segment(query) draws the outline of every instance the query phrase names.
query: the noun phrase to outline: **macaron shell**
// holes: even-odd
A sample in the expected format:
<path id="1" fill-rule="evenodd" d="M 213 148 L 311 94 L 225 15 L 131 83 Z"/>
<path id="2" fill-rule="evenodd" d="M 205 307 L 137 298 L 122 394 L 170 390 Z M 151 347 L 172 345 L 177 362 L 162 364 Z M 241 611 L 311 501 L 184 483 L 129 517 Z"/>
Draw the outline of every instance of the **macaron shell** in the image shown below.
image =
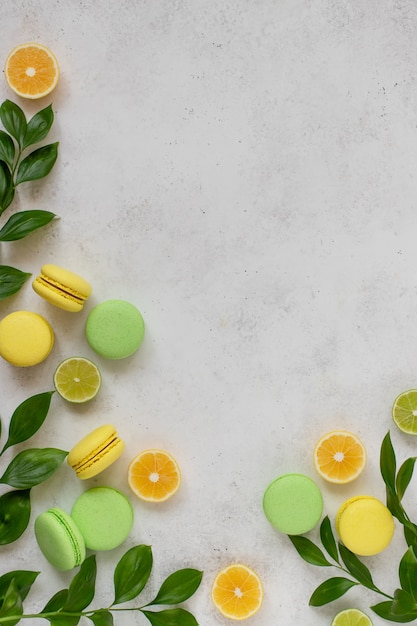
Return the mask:
<path id="1" fill-rule="evenodd" d="M 382 552 L 391 542 L 394 532 L 394 521 L 391 512 L 380 500 L 371 496 L 355 496 L 342 504 L 336 516 L 336 529 L 344 545 L 355 554 L 362 556 L 370 556 Z"/>
<path id="2" fill-rule="evenodd" d="M 84 279 L 80 276 L 68 270 L 52 264 L 46 264 L 41 269 L 41 274 L 33 281 L 32 286 L 36 293 L 50 303 L 62 309 L 72 312 L 77 312 L 82 310 L 85 301 L 90 295 L 92 291 L 91 285 Z"/>
<path id="3" fill-rule="evenodd" d="M 41 551 L 47 560 L 57 569 L 61 571 L 68 571 L 79 565 L 84 561 L 86 554 L 85 543 L 82 534 L 70 516 L 64 511 L 58 508 L 51 508 L 41 514 L 35 519 L 34 528 L 35 536 Z"/>
<path id="4" fill-rule="evenodd" d="M 68 464 L 73 468 L 79 478 L 84 480 L 95 476 L 108 467 L 118 459 L 124 450 L 125 444 L 117 435 L 116 429 L 111 425 L 106 424 L 101 426 L 94 430 L 77 443 L 71 450 L 68 455 L 67 460 Z"/>
<path id="5" fill-rule="evenodd" d="M 32 366 L 41 363 L 50 353 L 54 344 L 54 333 L 52 328 L 48 321 L 42 316 L 36 313 L 28 311 L 16 311 L 3 318 L 0 322 L 0 354 L 6 361 L 15 366 L 24 367 Z"/>
<path id="6" fill-rule="evenodd" d="M 271 524 L 280 532 L 290 535 L 297 535 L 306 533 L 316 526 L 322 514 L 323 506 L 323 500 L 321 492 L 313 480 L 302 474 L 285 474 L 272 481 L 265 491 L 263 499 L 263 507 L 265 515 Z"/>
<path id="7" fill-rule="evenodd" d="M 125 358 L 135 353 L 142 343 L 145 329 L 143 317 L 139 310 L 132 304 L 123 300 L 108 300 L 99 304 L 91 310 L 86 321 L 85 332 L 87 340 L 93 350 L 102 357 L 115 360 Z"/>
<path id="8" fill-rule="evenodd" d="M 133 511 L 131 503 L 126 496 L 116 489 L 108 487 L 96 487 L 86 491 L 78 497 L 72 508 L 71 516 L 80 530 L 87 547 L 92 550 L 102 551 L 114 549 L 122 543 L 128 536 L 133 526 Z"/>

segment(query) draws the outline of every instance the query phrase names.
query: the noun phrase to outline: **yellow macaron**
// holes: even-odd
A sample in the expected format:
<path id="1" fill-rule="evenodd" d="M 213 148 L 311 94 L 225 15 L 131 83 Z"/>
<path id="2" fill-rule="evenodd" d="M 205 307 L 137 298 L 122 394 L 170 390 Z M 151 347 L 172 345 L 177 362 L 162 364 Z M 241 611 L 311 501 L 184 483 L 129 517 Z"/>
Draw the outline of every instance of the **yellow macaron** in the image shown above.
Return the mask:
<path id="1" fill-rule="evenodd" d="M 75 445 L 69 453 L 67 459 L 68 463 L 74 470 L 77 476 L 81 479 L 86 479 L 94 477 L 108 467 L 117 460 L 124 450 L 124 442 L 118 437 L 115 426 L 108 424 L 99 427 L 91 432 Z"/>
<path id="2" fill-rule="evenodd" d="M 71 312 L 78 312 L 82 310 L 85 302 L 92 292 L 92 287 L 84 278 L 70 271 L 53 264 L 47 264 L 42 266 L 40 275 L 36 277 L 32 284 L 34 291 L 40 296 L 50 303 L 61 309 Z"/>
<path id="3" fill-rule="evenodd" d="M 42 316 L 36 313 L 28 311 L 16 311 L 9 314 L 0 321 L 0 355 L 8 362 L 13 365 L 20 367 L 26 367 L 36 365 L 44 360 L 50 353 L 54 344 L 54 333 L 52 328 L 48 321 Z"/>
<path id="4" fill-rule="evenodd" d="M 361 556 L 368 556 L 377 554 L 383 551 L 390 544 L 394 531 L 394 521 L 391 512 L 380 500 L 371 496 L 362 495 L 353 497 L 344 502 L 339 509 L 336 516 L 336 529 L 344 545 L 352 552 Z"/>

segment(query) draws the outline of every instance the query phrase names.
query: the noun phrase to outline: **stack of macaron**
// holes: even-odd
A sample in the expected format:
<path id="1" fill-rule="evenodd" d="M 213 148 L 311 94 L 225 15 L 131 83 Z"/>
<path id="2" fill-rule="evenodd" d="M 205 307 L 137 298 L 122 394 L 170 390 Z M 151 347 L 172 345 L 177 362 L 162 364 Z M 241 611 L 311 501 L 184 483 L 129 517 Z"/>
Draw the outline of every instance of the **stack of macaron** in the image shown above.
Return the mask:
<path id="1" fill-rule="evenodd" d="M 75 501 L 70 514 L 57 507 L 50 508 L 38 516 L 35 521 L 35 535 L 39 546 L 46 559 L 56 568 L 63 571 L 71 569 L 81 564 L 86 555 L 86 549 L 101 551 L 114 549 L 128 537 L 133 524 L 133 509 L 127 497 L 118 490 L 107 486 L 88 488 Z M 106 469 L 120 457 L 124 448 L 124 442 L 117 434 L 115 427 L 109 423 L 95 429 L 79 441 L 70 451 L 67 460 L 77 477 L 83 480 L 94 477 Z"/>
<path id="2" fill-rule="evenodd" d="M 85 558 L 87 549 L 98 551 L 106 551 L 114 549 L 123 543 L 132 529 L 134 517 L 131 503 L 123 493 L 112 487 L 100 486 L 88 489 L 79 496 L 74 503 L 70 514 L 57 507 L 50 508 L 36 517 L 34 525 L 35 534 L 40 550 L 48 561 L 58 570 L 66 571 L 80 565 Z"/>
<path id="3" fill-rule="evenodd" d="M 143 317 L 139 310 L 131 303 L 120 299 L 113 299 L 99 303 L 90 312 L 85 323 L 85 333 L 88 344 L 100 356 L 107 359 L 122 359 L 133 355 L 141 345 L 145 330 Z M 45 360 L 52 350 L 55 336 L 51 325 L 45 317 L 35 312 L 18 310 L 11 313 L 0 320 L 0 356 L 15 367 L 26 367 L 36 365 Z M 77 313 L 83 310 L 85 304 L 92 292 L 92 287 L 85 279 L 73 272 L 53 264 L 45 264 L 32 284 L 34 291 L 47 302 L 70 313 Z"/>
<path id="4" fill-rule="evenodd" d="M 263 498 L 263 510 L 268 521 L 279 531 L 288 535 L 300 535 L 311 531 L 320 521 L 323 509 L 323 498 L 321 490 L 314 480 L 304 474 L 288 473 L 274 479 L 265 490 Z M 359 495 L 345 499 L 339 507 L 335 519 L 336 530 L 342 543 L 352 552 L 360 556 L 376 555 L 388 547 L 394 534 L 394 521 L 391 512 L 378 498 L 370 495 Z M 314 453 L 316 461 L 317 448 L 323 440 L 333 437 L 333 441 L 344 437 L 349 438 L 360 447 L 360 453 L 355 452 L 360 457 L 360 467 L 352 469 L 352 475 L 355 479 L 363 469 L 365 458 L 363 445 L 356 436 L 344 431 L 335 431 L 319 439 L 316 445 Z M 321 471 L 316 462 L 315 464 L 321 477 L 333 483 L 345 484 L 354 478 L 336 479 Z M 343 458 L 335 447 L 332 452 L 336 466 Z"/>

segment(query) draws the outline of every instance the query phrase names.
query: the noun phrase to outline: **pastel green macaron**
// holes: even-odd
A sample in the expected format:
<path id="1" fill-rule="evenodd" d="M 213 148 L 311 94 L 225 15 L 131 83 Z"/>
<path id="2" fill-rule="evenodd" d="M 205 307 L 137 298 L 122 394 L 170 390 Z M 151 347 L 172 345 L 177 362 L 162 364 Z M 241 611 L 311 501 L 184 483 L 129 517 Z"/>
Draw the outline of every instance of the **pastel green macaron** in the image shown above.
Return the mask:
<path id="1" fill-rule="evenodd" d="M 124 300 L 107 300 L 94 307 L 88 315 L 85 327 L 85 332 L 87 340 L 93 350 L 102 357 L 110 359 L 122 359 L 132 355 L 137 351 L 143 340 L 145 329 L 144 321 L 141 312 L 132 304 Z"/>
<path id="2" fill-rule="evenodd" d="M 60 571 L 68 571 L 79 565 L 84 561 L 86 554 L 85 542 L 81 533 L 74 521 L 66 512 L 59 508 L 51 508 L 40 514 L 35 520 L 34 527 L 35 536 L 40 549 L 43 554 L 50 564 Z"/>
<path id="3" fill-rule="evenodd" d="M 120 545 L 128 536 L 131 530 L 134 518 L 132 505 L 126 496 L 118 490 L 111 487 L 100 486 L 92 488 L 82 493 L 75 502 L 70 515 L 83 536 L 86 547 L 93 550 L 101 551 L 110 550 Z"/>
<path id="4" fill-rule="evenodd" d="M 263 507 L 265 515 L 271 524 L 280 532 L 290 535 L 297 535 L 306 533 L 316 526 L 322 514 L 323 502 L 321 491 L 313 480 L 302 474 L 290 473 L 280 476 L 270 483 L 264 494 L 263 501 Z"/>

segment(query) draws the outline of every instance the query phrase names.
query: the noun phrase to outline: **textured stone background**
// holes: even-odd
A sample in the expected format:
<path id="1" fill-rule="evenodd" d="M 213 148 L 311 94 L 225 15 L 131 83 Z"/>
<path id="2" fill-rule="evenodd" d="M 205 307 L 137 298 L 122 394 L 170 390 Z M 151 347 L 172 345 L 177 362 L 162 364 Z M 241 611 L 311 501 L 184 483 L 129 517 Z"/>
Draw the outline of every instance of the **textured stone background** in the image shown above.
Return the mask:
<path id="1" fill-rule="evenodd" d="M 95 358 L 105 381 L 100 395 L 89 406 L 73 408 L 54 396 L 47 422 L 31 444 L 68 448 L 98 424 L 113 422 L 127 443 L 125 454 L 113 467 L 87 485 L 110 484 L 127 492 L 126 464 L 144 447 L 165 447 L 177 457 L 183 472 L 183 486 L 174 499 L 160 506 L 147 506 L 134 499 L 136 519 L 133 534 L 116 552 L 99 554 L 99 581 L 95 606 L 111 602 L 113 566 L 126 548 L 138 543 L 152 543 L 155 564 L 151 587 L 180 566 L 198 567 L 206 572 L 200 591 L 188 604 L 202 625 L 227 624 L 212 607 L 209 588 L 218 569 L 236 560 L 257 569 L 265 585 L 265 603 L 251 626 L 329 624 L 337 610 L 353 605 L 366 610 L 379 599 L 358 589 L 321 610 L 307 607 L 313 588 L 331 572 L 306 565 L 264 518 L 261 505 L 264 489 L 273 478 L 286 471 L 302 471 L 316 479 L 311 456 L 315 441 L 327 430 L 344 427 L 361 435 L 369 454 L 367 469 L 354 485 L 336 489 L 322 483 L 326 512 L 332 519 L 340 503 L 352 494 L 366 493 L 385 498 L 378 467 L 380 442 L 389 428 L 400 459 L 416 454 L 414 440 L 399 433 L 391 423 L 391 404 L 398 393 L 417 384 L 416 282 L 417 128 L 417 6 L 414 0 L 232 0 L 162 0 L 80 2 L 72 0 L 19 0 L 1 3 L 1 64 L 13 46 L 32 39 L 50 46 L 60 61 L 62 77 L 54 94 L 37 104 L 17 100 L 28 115 L 52 102 L 56 118 L 50 140 L 60 140 L 60 160 L 47 180 L 20 188 L 12 211 L 43 207 L 62 218 L 21 242 L 2 244 L 0 261 L 36 274 L 44 262 L 53 262 L 86 276 L 95 290 L 83 313 L 72 316 L 41 301 L 27 284 L 19 295 L 0 304 L 1 315 L 23 307 L 46 315 L 56 331 L 56 346 L 45 363 L 25 371 L 0 363 L 1 418 L 6 425 L 15 406 L 31 394 L 52 389 L 52 373 L 61 359 L 78 353 Z M 30 528 L 18 543 L 1 548 L 0 572 L 18 568 L 43 569 L 28 605 L 41 609 L 46 599 L 70 580 L 42 561 L 33 538 L 33 516 L 54 504 L 67 510 L 85 487 L 65 464 L 51 480 L 33 490 L 33 515 Z M 129 360 L 112 363 L 93 357 L 82 331 L 87 313 L 97 302 L 114 297 L 131 300 L 143 313 L 148 330 L 141 350 Z M 400 530 L 385 553 L 368 560 L 378 586 L 392 592 L 397 584 L 397 563 L 405 548 Z M 138 616 L 116 617 L 119 626 L 144 623 Z M 408 508 L 417 518 L 415 487 L 411 487 Z M 3 81 L 0 98 L 16 99 Z"/>

